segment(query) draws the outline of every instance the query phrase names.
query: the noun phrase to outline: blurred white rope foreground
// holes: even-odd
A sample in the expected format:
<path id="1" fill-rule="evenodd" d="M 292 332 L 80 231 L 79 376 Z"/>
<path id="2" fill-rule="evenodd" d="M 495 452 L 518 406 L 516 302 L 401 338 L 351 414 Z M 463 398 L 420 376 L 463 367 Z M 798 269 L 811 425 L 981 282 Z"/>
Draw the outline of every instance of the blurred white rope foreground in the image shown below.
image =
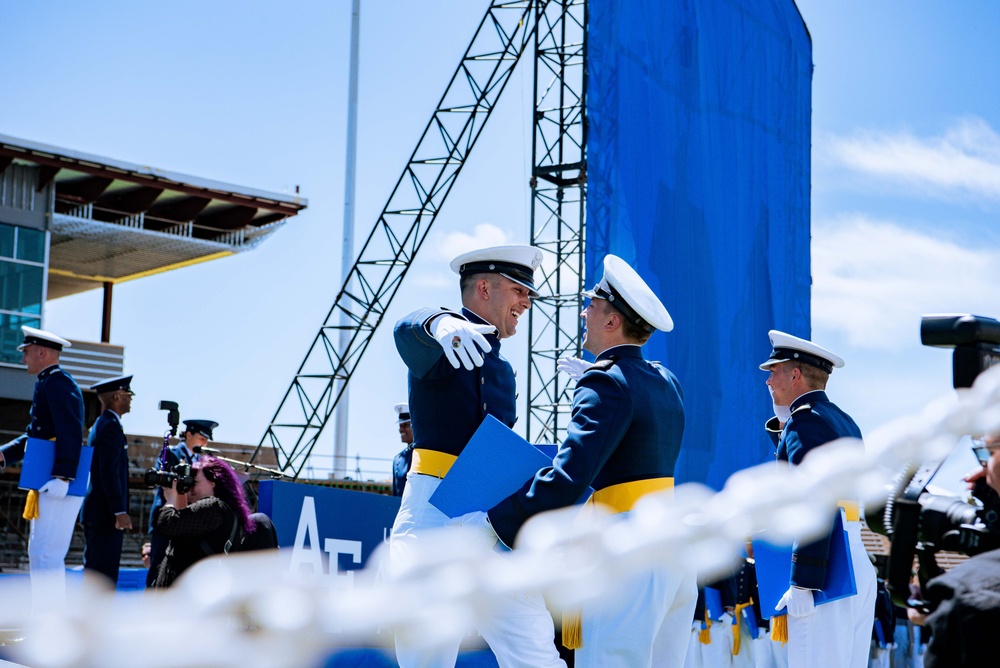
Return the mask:
<path id="1" fill-rule="evenodd" d="M 765 529 L 771 542 L 786 543 L 821 532 L 837 499 L 883 500 L 890 477 L 908 466 L 945 457 L 962 434 L 1000 431 L 1000 368 L 982 374 L 972 389 L 953 393 L 928 405 L 921 414 L 892 422 L 868 436 L 864 448 L 858 440 L 844 439 L 812 452 L 797 469 L 768 464 L 736 473 L 718 494 L 698 485 L 681 485 L 672 493 L 646 497 L 625 517 L 575 508 L 539 516 L 524 526 L 515 552 L 495 554 L 456 529 L 442 531 L 437 542 L 426 547 L 409 571 L 388 576 L 377 553 L 366 570 L 340 580 L 349 587 L 338 589 L 320 584 L 317 578 L 290 572 L 288 554 L 244 555 L 208 559 L 195 566 L 169 591 L 116 597 L 87 583 L 54 611 L 31 613 L 31 598 L 26 582 L 0 590 L 0 628 L 22 630 L 24 640 L 16 647 L 15 659 L 40 668 L 70 666 L 143 666 L 147 668 L 201 666 L 312 666 L 337 646 L 391 645 L 394 631 L 431 645 L 467 633 L 498 591 L 541 589 L 555 607 L 570 606 L 614 593 L 618 580 L 641 570 L 660 568 L 696 569 L 704 580 L 715 578 L 731 570 L 747 536 Z"/>

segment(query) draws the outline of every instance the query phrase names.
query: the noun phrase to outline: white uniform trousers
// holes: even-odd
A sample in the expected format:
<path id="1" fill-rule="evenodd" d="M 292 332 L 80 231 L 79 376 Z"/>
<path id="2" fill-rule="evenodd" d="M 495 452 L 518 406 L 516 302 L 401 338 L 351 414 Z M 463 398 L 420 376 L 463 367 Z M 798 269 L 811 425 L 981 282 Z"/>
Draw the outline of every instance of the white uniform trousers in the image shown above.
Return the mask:
<path id="1" fill-rule="evenodd" d="M 857 588 L 857 595 L 816 606 L 814 613 L 802 618 L 788 617 L 788 668 L 867 668 L 874 617 L 876 593 L 876 573 L 861 541 L 861 523 L 857 521 L 845 522 L 844 526 L 849 538 L 850 550 Z"/>
<path id="2" fill-rule="evenodd" d="M 637 576 L 626 582 L 612 598 L 588 604 L 582 608 L 582 647 L 575 652 L 575 668 L 640 668 L 649 667 L 682 668 L 688 648 L 697 595 L 696 577 L 694 573 L 660 570 Z"/>
<path id="3" fill-rule="evenodd" d="M 707 645 L 701 642 L 701 624 L 697 621 L 693 624 L 684 668 L 755 668 L 753 662 L 750 636 L 745 623 L 741 627 L 741 646 L 739 655 L 735 656 L 732 654 L 734 639 L 734 633 L 731 615 L 725 613 L 722 620 L 713 621 L 708 629 L 710 641 Z"/>
<path id="4" fill-rule="evenodd" d="M 31 520 L 28 550 L 33 599 L 36 609 L 61 605 L 65 597 L 65 559 L 84 497 L 68 495 L 62 498 L 55 498 L 45 493 L 38 493 L 38 518 Z"/>
<path id="5" fill-rule="evenodd" d="M 525 592 L 491 600 L 489 618 L 478 630 L 493 651 L 501 668 L 565 668 L 565 663 L 560 659 L 554 643 L 554 625 L 540 592 Z M 440 483 L 438 478 L 412 472 L 408 474 L 399 510 L 393 526 L 390 541 L 390 567 L 395 569 L 411 560 L 420 541 L 427 531 L 441 528 L 447 525 L 449 518 L 429 503 L 429 499 Z M 457 640 L 451 646 L 429 648 L 411 643 L 396 635 L 396 658 L 401 668 L 452 668 L 456 662 L 460 644 Z"/>
<path id="6" fill-rule="evenodd" d="M 704 659 L 704 653 L 700 639 L 701 627 L 700 623 L 696 621 L 692 623 L 684 667 L 685 668 L 707 668 Z"/>
<path id="7" fill-rule="evenodd" d="M 787 648 L 785 644 L 777 641 L 771 640 L 769 631 L 765 629 L 760 629 L 758 639 L 753 640 L 752 649 L 755 668 L 788 668 L 788 661 Z"/>

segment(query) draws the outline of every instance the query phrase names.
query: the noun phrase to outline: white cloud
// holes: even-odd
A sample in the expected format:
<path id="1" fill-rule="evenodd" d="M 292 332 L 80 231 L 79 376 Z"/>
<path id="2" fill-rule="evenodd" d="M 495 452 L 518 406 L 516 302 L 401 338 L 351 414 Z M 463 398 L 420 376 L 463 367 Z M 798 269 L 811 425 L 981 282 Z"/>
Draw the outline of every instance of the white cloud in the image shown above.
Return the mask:
<path id="1" fill-rule="evenodd" d="M 896 350 L 901 342 L 915 338 L 921 314 L 929 313 L 969 312 L 1000 318 L 1000 252 L 994 249 L 963 248 L 950 241 L 942 240 L 887 222 L 854 215 L 814 224 L 812 247 L 812 313 L 814 326 L 841 335 L 853 346 L 864 349 Z"/>
<path id="2" fill-rule="evenodd" d="M 432 233 L 423 245 L 419 268 L 410 275 L 407 282 L 424 289 L 456 289 L 458 284 L 457 277 L 449 268 L 450 261 L 462 253 L 482 248 L 509 244 L 507 231 L 488 223 L 475 224 L 471 232 L 459 231 L 443 233 Z"/>
<path id="3" fill-rule="evenodd" d="M 923 193 L 944 197 L 959 195 L 1000 200 L 1000 135 L 985 121 L 977 117 L 968 117 L 958 121 L 941 136 L 925 138 L 917 137 L 910 133 L 859 132 L 850 137 L 827 136 L 818 138 L 816 147 L 821 157 L 828 157 L 852 170 L 907 186 L 921 188 Z"/>
<path id="4" fill-rule="evenodd" d="M 448 232 L 438 239 L 431 239 L 431 244 L 438 257 L 449 262 L 458 255 L 475 249 L 508 244 L 506 231 L 494 225 L 487 223 L 481 223 L 475 225 L 471 233 L 465 232 Z"/>

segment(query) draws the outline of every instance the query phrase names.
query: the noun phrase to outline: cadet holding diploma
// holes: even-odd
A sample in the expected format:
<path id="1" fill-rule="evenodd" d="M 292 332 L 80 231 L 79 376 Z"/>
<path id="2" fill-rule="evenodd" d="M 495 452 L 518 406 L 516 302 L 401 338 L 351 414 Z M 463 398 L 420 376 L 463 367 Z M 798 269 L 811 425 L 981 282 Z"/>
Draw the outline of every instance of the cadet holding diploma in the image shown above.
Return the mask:
<path id="1" fill-rule="evenodd" d="M 412 462 L 390 539 L 390 558 L 393 571 L 406 566 L 427 531 L 447 525 L 450 519 L 428 501 L 486 415 L 492 415 L 510 428 L 516 420 L 514 372 L 509 362 L 500 355 L 500 341 L 513 335 L 535 292 L 533 273 L 541 261 L 541 252 L 530 246 L 502 246 L 465 253 L 451 262 L 451 268 L 460 276 L 462 311 L 426 308 L 415 312 L 397 322 L 394 333 L 397 350 L 408 369 L 409 405 L 413 440 Z M 541 668 L 566 665 L 559 659 L 553 640 L 553 623 L 540 594 L 528 593 L 493 600 L 491 621 L 479 629 L 502 667 Z M 395 642 L 399 666 L 455 666 L 459 644 L 436 651 L 423 651 L 398 634 Z"/>
<path id="2" fill-rule="evenodd" d="M 867 667 L 874 614 L 876 591 L 876 575 L 863 545 L 857 502 L 842 501 L 844 526 L 848 536 L 857 594 L 815 606 L 814 591 L 824 589 L 830 552 L 831 533 L 811 543 L 793 545 L 790 586 L 775 607 L 787 609 L 788 663 L 790 668 L 821 666 L 849 668 Z M 861 438 L 860 430 L 852 418 L 828 399 L 825 389 L 833 369 L 845 366 L 840 357 L 809 341 L 772 329 L 768 334 L 773 349 L 769 358 L 759 367 L 769 373 L 766 383 L 771 392 L 776 415 L 764 426 L 777 447 L 776 458 L 796 467 L 810 451 L 843 437 Z"/>
<path id="3" fill-rule="evenodd" d="M 76 476 L 83 440 L 83 403 L 82 392 L 73 378 L 59 366 L 60 353 L 70 342 L 50 332 L 23 326 L 24 341 L 19 348 L 28 373 L 37 376 L 31 408 L 31 420 L 25 434 L 0 448 L 0 466 L 16 463 L 24 458 L 27 442 L 31 438 L 55 441 L 55 455 L 50 479 L 35 492 L 29 492 L 29 506 L 25 511 L 25 519 L 32 519 L 28 551 L 35 604 L 50 605 L 59 603 L 65 591 L 65 561 L 83 497 L 67 495 L 69 484 Z M 32 507 L 32 498 L 37 499 L 37 507 Z M 43 580 L 52 588 L 40 586 Z"/>

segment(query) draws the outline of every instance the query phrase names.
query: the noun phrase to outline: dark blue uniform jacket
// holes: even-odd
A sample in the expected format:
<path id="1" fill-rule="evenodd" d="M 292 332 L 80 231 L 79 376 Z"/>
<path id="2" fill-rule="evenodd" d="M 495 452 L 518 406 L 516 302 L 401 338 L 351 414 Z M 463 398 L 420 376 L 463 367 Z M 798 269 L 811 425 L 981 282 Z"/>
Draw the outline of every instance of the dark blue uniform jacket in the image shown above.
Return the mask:
<path id="1" fill-rule="evenodd" d="M 128 445 L 119 418 L 113 411 L 105 410 L 92 427 L 87 445 L 94 447 L 91 469 L 91 489 L 86 498 L 83 507 L 83 522 L 106 524 L 114 524 L 114 515 L 128 511 Z"/>
<path id="2" fill-rule="evenodd" d="M 808 452 L 815 448 L 843 437 L 862 438 L 861 431 L 851 417 L 830 401 L 824 391 L 816 390 L 802 395 L 793 401 L 789 408 L 793 412 L 780 434 L 768 431 L 777 448 L 776 456 L 779 461 L 786 461 L 793 465 L 799 465 Z M 793 559 L 790 583 L 795 586 L 812 589 L 823 589 L 829 557 L 830 534 L 808 545 L 795 545 L 793 549 Z"/>
<path id="3" fill-rule="evenodd" d="M 595 490 L 627 482 L 673 476 L 684 430 L 684 418 L 681 389 L 675 376 L 659 363 L 643 360 L 639 345 L 623 345 L 609 349 L 598 357 L 596 365 L 578 380 L 566 439 L 559 449 L 552 466 L 541 470 L 517 492 L 488 511 L 490 521 L 499 538 L 508 546 L 512 546 L 517 533 L 525 521 L 537 513 L 574 504 L 591 485 Z"/>
<path id="4" fill-rule="evenodd" d="M 438 451 L 458 456 L 488 413 L 511 428 L 516 420 L 515 374 L 509 362 L 500 355 L 500 339 L 492 334 L 485 337 L 492 346 L 491 352 L 484 354 L 484 365 L 469 370 L 452 368 L 439 344 L 426 329 L 425 324 L 434 317 L 443 314 L 461 317 L 475 324 L 490 324 L 469 310 L 463 308 L 461 314 L 430 308 L 419 310 L 400 320 L 395 326 L 394 335 L 397 349 L 408 370 L 408 397 L 415 448 Z"/>
<path id="5" fill-rule="evenodd" d="M 413 449 L 412 444 L 409 444 L 394 457 L 392 467 L 392 490 L 394 496 L 401 496 L 405 487 L 407 475 L 411 466 Z"/>
<path id="6" fill-rule="evenodd" d="M 71 479 L 75 478 L 83 440 L 83 394 L 74 379 L 57 365 L 52 365 L 39 373 L 34 389 L 31 411 L 31 420 L 25 435 L 2 448 L 6 464 L 13 464 L 23 459 L 27 437 L 56 441 L 55 459 L 51 476 Z"/>

